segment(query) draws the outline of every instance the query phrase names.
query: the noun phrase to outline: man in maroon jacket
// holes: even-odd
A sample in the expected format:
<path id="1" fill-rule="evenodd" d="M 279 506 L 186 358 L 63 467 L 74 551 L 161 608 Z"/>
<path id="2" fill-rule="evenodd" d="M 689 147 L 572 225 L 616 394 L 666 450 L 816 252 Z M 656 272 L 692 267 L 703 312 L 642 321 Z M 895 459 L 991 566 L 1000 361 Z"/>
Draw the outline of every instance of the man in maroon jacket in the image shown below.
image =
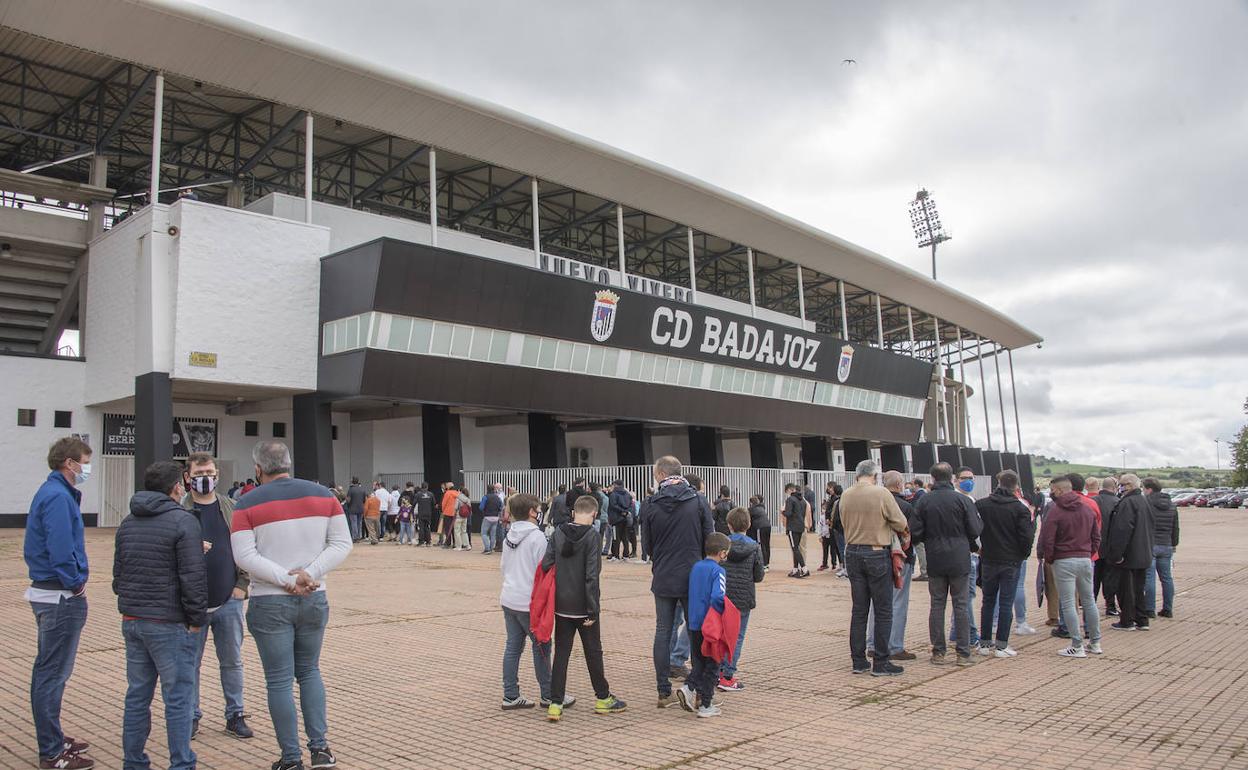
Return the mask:
<path id="1" fill-rule="evenodd" d="M 1101 654 L 1099 616 L 1092 589 L 1092 555 L 1097 553 L 1100 545 L 1100 529 L 1093 505 L 1085 496 L 1073 491 L 1070 478 L 1060 477 L 1051 482 L 1053 502 L 1040 535 L 1038 549 L 1046 564 L 1051 564 L 1058 589 L 1062 620 L 1070 635 L 1070 645 L 1057 653 L 1063 657 L 1086 658 L 1088 653 Z M 1083 610 L 1083 621 L 1088 643 L 1085 649 L 1076 604 L 1076 593 Z"/>

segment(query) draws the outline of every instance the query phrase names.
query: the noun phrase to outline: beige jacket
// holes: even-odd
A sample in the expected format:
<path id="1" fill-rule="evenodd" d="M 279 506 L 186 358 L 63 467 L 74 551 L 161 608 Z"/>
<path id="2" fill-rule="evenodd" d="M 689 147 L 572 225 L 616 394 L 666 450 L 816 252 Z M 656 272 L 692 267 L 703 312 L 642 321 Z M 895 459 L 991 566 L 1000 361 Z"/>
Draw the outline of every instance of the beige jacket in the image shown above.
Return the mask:
<path id="1" fill-rule="evenodd" d="M 846 490 L 839 501 L 840 513 L 846 544 L 866 545 L 887 547 L 891 545 L 893 532 L 902 533 L 907 529 L 908 523 L 891 493 L 885 488 L 865 480 L 859 480 Z"/>

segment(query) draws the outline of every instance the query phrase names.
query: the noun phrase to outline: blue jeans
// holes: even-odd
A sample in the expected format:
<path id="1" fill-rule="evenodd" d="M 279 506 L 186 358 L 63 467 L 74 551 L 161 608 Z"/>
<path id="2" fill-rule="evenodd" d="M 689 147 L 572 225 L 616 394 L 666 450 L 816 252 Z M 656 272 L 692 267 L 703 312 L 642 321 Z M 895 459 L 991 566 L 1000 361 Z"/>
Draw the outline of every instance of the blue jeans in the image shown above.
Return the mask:
<path id="1" fill-rule="evenodd" d="M 874 627 L 875 665 L 881 666 L 887 663 L 890 653 L 887 646 L 891 639 L 893 590 L 891 555 L 888 549 L 874 549 L 869 546 L 848 544 L 846 556 L 846 567 L 850 582 L 852 603 L 849 642 L 852 662 L 856 666 L 866 665 L 866 630 L 869 616 Z"/>
<path id="2" fill-rule="evenodd" d="M 60 722 L 61 705 L 65 687 L 73 671 L 80 636 L 87 617 L 87 602 L 84 595 L 60 600 L 58 604 L 31 602 L 37 629 L 37 652 L 32 669 L 30 697 L 40 758 L 54 758 L 62 752 L 64 739 Z"/>
<path id="3" fill-rule="evenodd" d="M 300 704 L 309 750 L 325 748 L 327 727 L 325 689 L 319 668 L 319 658 L 329 610 L 325 592 L 319 591 L 307 596 L 266 595 L 251 598 L 247 613 L 247 624 L 255 642 L 265 673 L 269 712 L 284 762 L 301 760 L 301 751 L 298 741 L 298 722 L 293 693 L 293 680 L 299 680 Z"/>
<path id="4" fill-rule="evenodd" d="M 405 542 L 410 543 L 414 542 L 414 537 L 413 522 L 409 520 L 407 521 L 400 521 L 400 529 L 398 538 L 398 542 L 402 544 Z"/>
<path id="5" fill-rule="evenodd" d="M 1159 576 L 1162 586 L 1162 611 L 1173 612 L 1174 584 L 1172 574 L 1172 568 L 1173 547 L 1165 545 L 1154 545 L 1153 552 L 1153 563 L 1146 572 L 1145 593 L 1145 608 L 1151 612 L 1156 612 L 1156 583 Z"/>
<path id="6" fill-rule="evenodd" d="M 362 513 L 348 513 L 347 517 L 350 533 L 353 541 L 360 540 L 363 534 L 363 518 Z"/>
<path id="7" fill-rule="evenodd" d="M 733 655 L 730 661 L 726 661 L 720 664 L 719 671 L 720 676 L 726 679 L 733 679 L 736 674 L 750 615 L 750 610 L 740 610 L 740 628 Z"/>
<path id="8" fill-rule="evenodd" d="M 603 545 L 602 555 L 609 555 L 614 538 L 614 528 L 608 525 L 608 519 L 598 519 L 597 524 L 598 530 L 602 537 Z"/>
<path id="9" fill-rule="evenodd" d="M 506 644 L 503 657 L 503 696 L 505 700 L 513 700 L 521 696 L 518 681 L 520 659 L 524 650 L 526 639 L 532 642 L 533 667 L 539 686 L 542 700 L 549 700 L 552 661 L 550 643 L 540 643 L 533 637 L 530 624 L 530 613 L 512 609 L 504 606 L 503 611 L 507 635 Z"/>
<path id="10" fill-rule="evenodd" d="M 1016 627 L 1026 622 L 1026 588 L 1027 560 L 1022 560 L 1018 566 L 1018 578 L 1013 603 L 1013 625 Z M 999 605 L 993 605 L 993 626 L 998 625 L 998 617 Z"/>
<path id="11" fill-rule="evenodd" d="M 1018 565 L 1013 562 L 1002 562 L 984 561 L 982 565 L 983 603 L 981 609 L 981 625 L 984 643 L 990 643 L 993 638 L 994 618 L 996 627 L 995 641 L 997 649 L 1007 648 L 1011 629 L 1013 604 L 1016 596 L 1018 576 Z"/>
<path id="12" fill-rule="evenodd" d="M 1060 608 L 1063 624 L 1069 633 L 1071 647 L 1082 647 L 1085 632 L 1089 643 L 1100 642 L 1099 611 L 1093 592 L 1093 568 L 1090 558 L 1062 558 L 1054 561 L 1052 565 L 1054 578 L 1058 591 Z M 1075 598 L 1082 604 L 1084 626 L 1080 625 Z"/>
<path id="13" fill-rule="evenodd" d="M 499 521 L 497 517 L 488 517 L 482 519 L 480 533 L 482 538 L 483 552 L 488 553 L 494 550 L 498 537 L 498 525 Z"/>
<path id="14" fill-rule="evenodd" d="M 979 561 L 978 554 L 971 553 L 970 558 L 970 569 L 968 581 L 968 588 L 967 619 L 969 631 L 969 644 L 973 647 L 979 644 L 979 634 L 975 619 L 974 606 L 974 600 L 976 593 L 976 577 L 978 573 Z M 956 641 L 955 627 L 952 618 L 948 637 L 950 642 Z"/>
<path id="15" fill-rule="evenodd" d="M 673 611 L 670 663 L 671 667 L 683 667 L 690 658 L 691 645 L 685 618 L 681 613 L 682 609 L 678 607 Z"/>
<path id="16" fill-rule="evenodd" d="M 894 655 L 904 651 L 904 639 L 908 612 L 909 598 L 914 565 L 909 563 L 903 563 L 902 576 L 903 586 L 899 589 L 894 586 L 892 601 L 892 628 L 889 641 L 889 654 Z M 866 648 L 873 649 L 874 637 L 874 607 L 868 615 Z"/>
<path id="17" fill-rule="evenodd" d="M 241 651 L 243 636 L 243 600 L 231 598 L 214 612 L 210 613 L 208 623 L 202 628 L 199 636 L 194 689 L 194 719 L 202 718 L 200 707 L 200 672 L 209 629 L 212 633 L 219 667 L 221 683 L 226 706 L 225 715 L 227 722 L 232 717 L 243 714 L 243 673 Z"/>
<path id="18" fill-rule="evenodd" d="M 128 686 L 124 703 L 123 736 L 124 770 L 147 770 L 151 765 L 145 746 L 151 727 L 151 704 L 158 678 L 165 707 L 167 740 L 170 756 L 169 770 L 186 770 L 196 767 L 196 756 L 190 746 L 196 678 L 196 663 L 200 649 L 201 634 L 191 632 L 183 624 L 141 620 L 122 620 L 122 630 L 126 648 L 126 674 Z"/>
<path id="19" fill-rule="evenodd" d="M 652 657 L 656 675 L 657 690 L 660 695 L 665 696 L 671 694 L 671 683 L 668 678 L 673 652 L 673 636 L 685 637 L 687 646 L 687 597 L 665 597 L 655 595 L 656 627 L 652 652 Z M 686 630 L 683 634 L 676 630 L 677 619 L 686 623 Z"/>

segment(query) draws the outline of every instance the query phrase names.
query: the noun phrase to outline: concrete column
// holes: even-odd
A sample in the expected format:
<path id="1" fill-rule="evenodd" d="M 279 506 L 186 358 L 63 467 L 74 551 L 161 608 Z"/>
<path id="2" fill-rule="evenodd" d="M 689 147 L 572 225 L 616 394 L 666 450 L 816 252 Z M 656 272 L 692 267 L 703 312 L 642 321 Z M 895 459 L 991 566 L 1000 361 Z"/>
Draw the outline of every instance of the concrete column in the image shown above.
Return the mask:
<path id="1" fill-rule="evenodd" d="M 436 247 L 438 243 L 437 235 L 438 227 L 438 218 L 437 169 L 437 150 L 431 147 L 428 152 L 429 173 L 430 187 L 429 193 L 430 205 L 430 245 Z"/>
<path id="2" fill-rule="evenodd" d="M 941 444 L 937 446 L 937 452 L 939 460 L 950 464 L 956 472 L 959 466 L 964 464 L 960 451 L 960 447 L 949 444 Z"/>
<path id="3" fill-rule="evenodd" d="M 696 295 L 697 289 L 696 276 L 694 238 L 692 227 L 687 227 L 687 239 L 688 261 L 690 283 L 690 303 L 696 303 Z"/>
<path id="4" fill-rule="evenodd" d="M 930 442 L 922 442 L 911 445 L 911 451 L 913 470 L 914 473 L 927 474 L 932 466 L 935 465 L 938 460 L 936 445 Z"/>
<path id="5" fill-rule="evenodd" d="M 448 407 L 437 405 L 425 404 L 422 408 L 422 432 L 425 480 L 434 488 L 446 481 L 452 481 L 458 484 L 463 484 L 463 457 L 459 416 L 450 412 Z"/>
<path id="6" fill-rule="evenodd" d="M 527 417 L 530 467 L 535 469 L 568 467 L 568 454 L 565 429 L 553 415 L 541 413 L 529 413 Z"/>
<path id="7" fill-rule="evenodd" d="M 880 450 L 881 460 L 881 471 L 893 470 L 901 472 L 905 472 L 906 468 L 906 462 L 904 449 L 904 445 L 896 444 L 886 444 L 881 446 Z"/>
<path id="8" fill-rule="evenodd" d="M 750 431 L 749 436 L 749 443 L 751 462 L 751 467 L 758 468 L 783 468 L 783 458 L 779 440 L 776 433 L 768 431 Z"/>
<path id="9" fill-rule="evenodd" d="M 135 377 L 135 458 L 134 473 L 135 489 L 143 489 L 144 472 L 149 465 L 160 460 L 171 460 L 173 456 L 173 441 L 172 437 L 173 419 L 171 381 L 168 372 L 150 372 Z"/>
<path id="10" fill-rule="evenodd" d="M 163 109 L 164 78 L 162 73 L 157 73 L 155 84 L 154 107 L 152 138 L 151 168 L 149 183 L 149 204 L 154 204 L 158 202 L 160 175 L 160 162 Z"/>
<path id="11" fill-rule="evenodd" d="M 226 186 L 226 194 L 225 205 L 231 208 L 240 209 L 244 207 L 245 203 L 245 186 L 240 182 L 235 181 Z"/>
<path id="12" fill-rule="evenodd" d="M 327 484 L 335 482 L 332 434 L 332 416 L 331 403 L 315 393 L 293 396 L 292 403 L 293 435 L 292 439 L 293 473 L 295 477 Z"/>
<path id="13" fill-rule="evenodd" d="M 984 474 L 994 477 L 1003 469 L 1002 456 L 1002 452 L 995 450 L 983 450 Z"/>
<path id="14" fill-rule="evenodd" d="M 804 470 L 831 470 L 833 457 L 830 442 L 825 436 L 802 436 L 801 441 L 801 465 Z"/>
<path id="15" fill-rule="evenodd" d="M 305 223 L 311 223 L 312 219 L 313 174 L 313 157 L 314 119 L 311 112 L 306 112 L 305 117 L 304 187 Z"/>
<path id="16" fill-rule="evenodd" d="M 688 426 L 688 435 L 690 450 L 690 456 L 687 461 L 690 465 L 715 466 L 723 466 L 723 447 L 722 436 L 718 428 L 697 426 Z"/>
<path id="17" fill-rule="evenodd" d="M 848 473 L 854 473 L 858 463 L 871 458 L 869 442 L 865 441 L 844 441 L 842 446 L 844 454 L 845 468 Z"/>
<path id="18" fill-rule="evenodd" d="M 616 422 L 614 430 L 617 454 L 617 464 L 622 465 L 652 465 L 655 460 L 652 444 L 652 435 L 643 422 Z"/>
<path id="19" fill-rule="evenodd" d="M 531 184 L 532 233 L 532 242 L 534 254 L 534 265 L 540 267 L 541 242 L 540 233 L 539 198 L 539 185 L 537 177 L 531 177 Z"/>
<path id="20" fill-rule="evenodd" d="M 750 307 L 751 317 L 756 317 L 756 294 L 754 268 L 754 257 L 752 248 L 747 247 L 747 264 L 749 287 Z"/>

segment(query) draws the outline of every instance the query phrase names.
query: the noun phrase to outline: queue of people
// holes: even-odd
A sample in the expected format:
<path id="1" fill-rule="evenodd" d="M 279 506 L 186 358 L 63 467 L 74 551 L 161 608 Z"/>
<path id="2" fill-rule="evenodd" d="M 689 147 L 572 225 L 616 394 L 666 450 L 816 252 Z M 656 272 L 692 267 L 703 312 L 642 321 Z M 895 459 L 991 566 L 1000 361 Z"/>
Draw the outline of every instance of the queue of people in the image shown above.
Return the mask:
<path id="1" fill-rule="evenodd" d="M 242 645 L 245 622 L 264 668 L 268 708 L 281 753 L 272 770 L 306 768 L 297 726 L 302 716 L 311 768 L 335 767 L 328 737 L 324 684 L 317 663 L 329 612 L 324 578 L 363 540 L 430 547 L 436 530 L 441 548 L 468 550 L 472 503 L 465 488 L 446 482 L 436 497 L 426 484 L 365 490 L 356 478 L 344 491 L 293 478 L 289 449 L 279 441 L 263 441 L 252 450 L 256 483 L 237 495 L 217 491 L 218 462 L 208 453 L 150 465 L 116 536 L 112 586 L 121 618 L 128 684 L 121 738 L 126 769 L 151 765 L 145 750 L 156 686 L 161 687 L 171 768 L 194 768 L 192 743 L 201 723 L 199 675 L 209 633 L 213 639 L 224 699 L 223 730 L 239 740 L 254 737 L 243 709 Z M 1085 479 L 1075 474 L 1052 479 L 1047 501 L 1024 494 L 1015 471 L 1002 470 L 990 495 L 974 500 L 971 469 L 935 464 L 929 488 L 864 460 L 848 489 L 829 483 L 822 506 L 809 489 L 790 484 L 781 511 L 793 563 L 790 578 L 807 578 L 804 535 L 818 530 L 826 566 L 849 580 L 852 607 L 849 640 L 852 673 L 896 677 L 916 655 L 905 647 L 911 583 L 926 581 L 930 598 L 928 633 L 931 664 L 973 665 L 977 656 L 1014 659 L 1011 634 L 1027 634 L 1024 575 L 1034 553 L 1052 635 L 1067 640 L 1057 654 L 1070 659 L 1103 654 L 1098 589 L 1115 630 L 1146 631 L 1155 617 L 1174 617 L 1172 560 L 1179 538 L 1178 513 L 1154 478 Z M 746 634 L 770 560 L 770 520 L 759 494 L 740 507 L 726 486 L 709 502 L 702 481 L 669 455 L 654 463 L 654 486 L 641 501 L 618 480 L 607 489 L 580 480 L 541 499 L 494 483 L 478 502 L 482 554 L 501 553 L 501 605 L 507 638 L 502 656 L 502 710 L 542 708 L 553 723 L 577 702 L 565 687 L 573 642 L 579 636 L 599 715 L 628 708 L 609 687 L 602 650 L 601 561 L 642 556 L 651 569 L 655 614 L 652 655 L 658 708 L 682 708 L 704 719 L 721 714 L 715 694 L 746 689 L 738 673 Z M 60 706 L 87 613 L 85 587 L 89 578 L 78 487 L 90 477 L 92 449 L 77 437 L 55 442 L 47 456 L 51 473 L 32 501 L 24 550 L 32 584 L 27 590 L 39 634 L 30 692 L 41 768 L 85 770 L 94 766 L 87 741 L 66 735 L 60 722 Z M 536 702 L 521 695 L 518 664 L 530 642 L 539 696 Z M 983 593 L 976 627 L 975 586 Z M 1161 582 L 1161 610 L 1156 610 L 1156 582 Z"/>

